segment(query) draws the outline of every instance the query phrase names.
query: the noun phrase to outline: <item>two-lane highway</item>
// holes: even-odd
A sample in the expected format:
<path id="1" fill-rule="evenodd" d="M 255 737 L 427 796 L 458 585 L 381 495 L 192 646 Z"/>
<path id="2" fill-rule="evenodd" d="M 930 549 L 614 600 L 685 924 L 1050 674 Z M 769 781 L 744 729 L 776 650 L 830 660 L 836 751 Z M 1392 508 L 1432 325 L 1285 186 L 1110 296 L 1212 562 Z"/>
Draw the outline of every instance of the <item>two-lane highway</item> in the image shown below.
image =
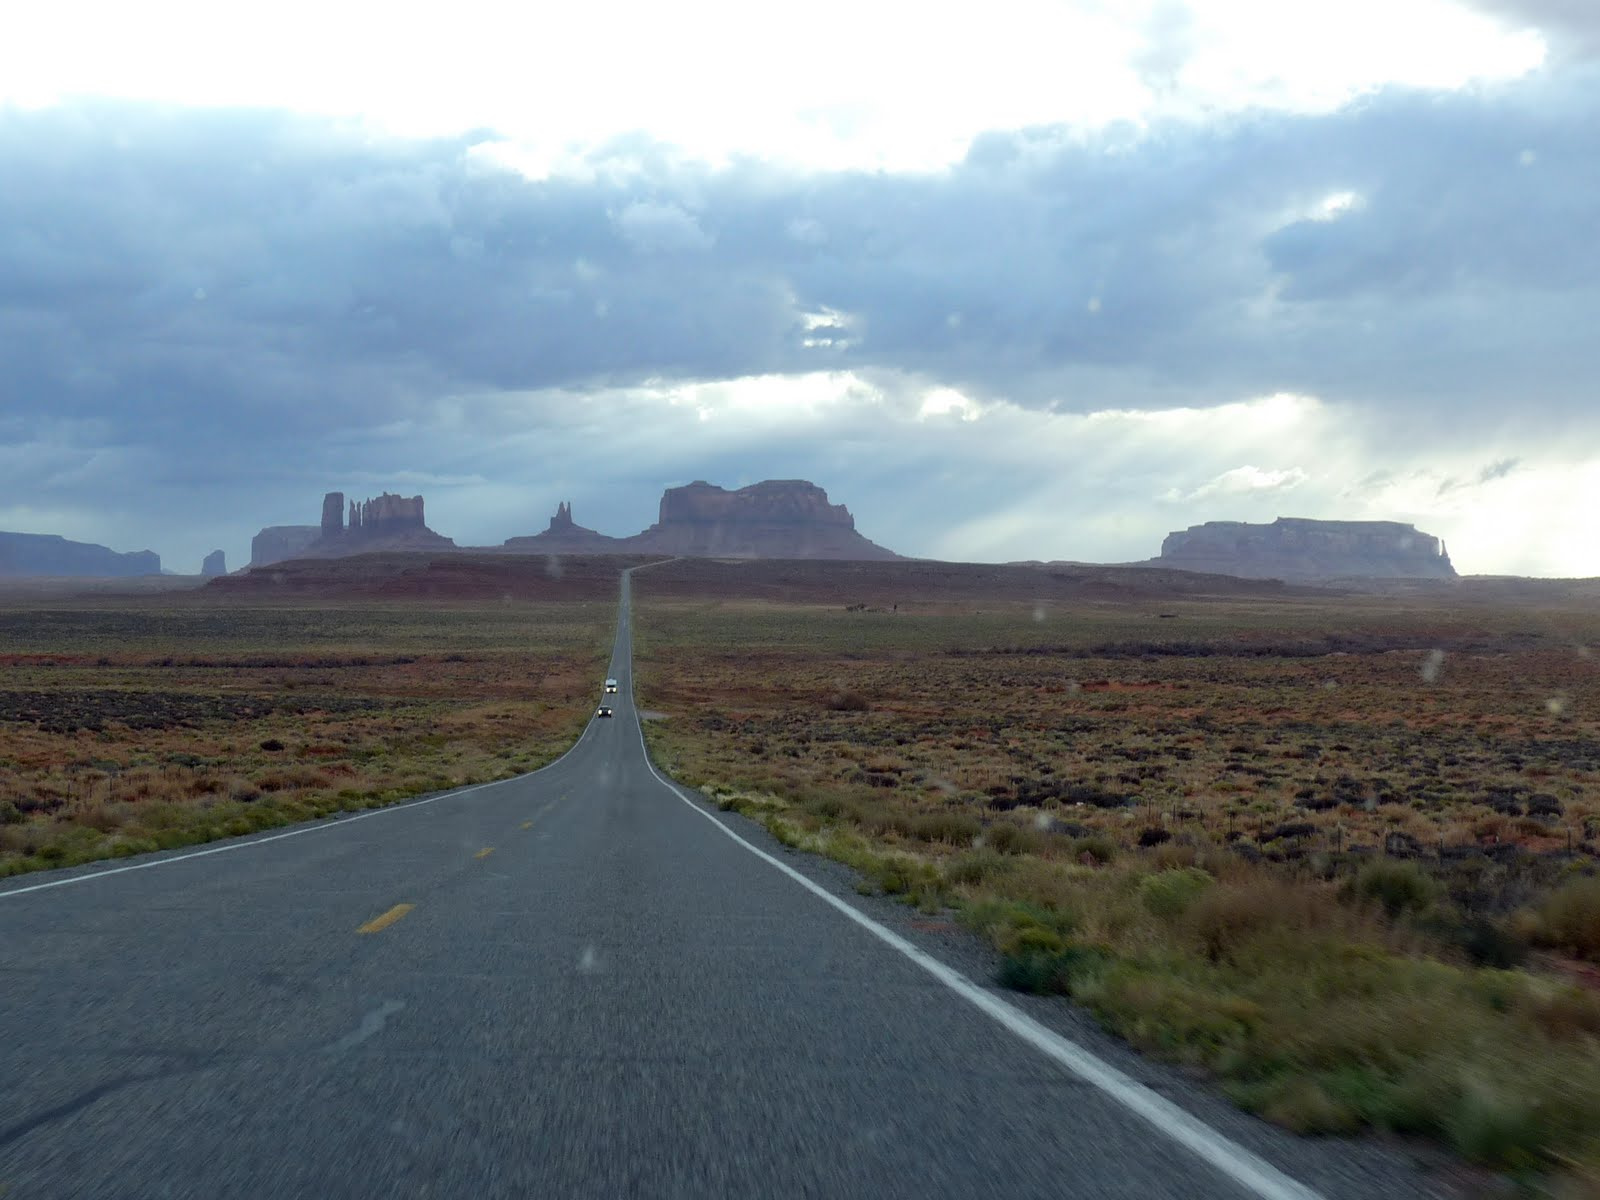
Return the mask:
<path id="1" fill-rule="evenodd" d="M 1298 1184 L 1117 1075 L 1096 1079 L 1093 1059 L 1073 1066 L 997 994 L 940 972 L 840 900 L 738 839 L 718 817 L 659 778 L 646 758 L 633 701 L 626 577 L 613 660 L 615 718 L 594 720 L 569 755 L 539 773 L 361 816 L 333 819 L 280 834 L 78 873 L 23 877 L 0 887 L 0 1197 L 17 1197 L 1074 1196 L 1306 1196 Z"/>

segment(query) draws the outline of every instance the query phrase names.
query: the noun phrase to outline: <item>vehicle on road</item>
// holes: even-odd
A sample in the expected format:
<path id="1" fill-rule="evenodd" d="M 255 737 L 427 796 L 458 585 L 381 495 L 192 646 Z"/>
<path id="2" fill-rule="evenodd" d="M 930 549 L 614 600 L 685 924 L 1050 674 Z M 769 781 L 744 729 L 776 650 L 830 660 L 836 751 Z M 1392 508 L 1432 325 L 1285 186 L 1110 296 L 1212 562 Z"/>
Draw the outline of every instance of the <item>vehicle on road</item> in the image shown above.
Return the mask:
<path id="1" fill-rule="evenodd" d="M 609 718 L 613 716 L 613 711 L 611 706 L 607 705 L 601 705 L 598 709 L 596 715 L 599 718 Z"/>
<path id="2" fill-rule="evenodd" d="M 606 678 L 603 690 L 607 693 L 616 693 L 618 690 L 618 681 L 614 678 Z"/>

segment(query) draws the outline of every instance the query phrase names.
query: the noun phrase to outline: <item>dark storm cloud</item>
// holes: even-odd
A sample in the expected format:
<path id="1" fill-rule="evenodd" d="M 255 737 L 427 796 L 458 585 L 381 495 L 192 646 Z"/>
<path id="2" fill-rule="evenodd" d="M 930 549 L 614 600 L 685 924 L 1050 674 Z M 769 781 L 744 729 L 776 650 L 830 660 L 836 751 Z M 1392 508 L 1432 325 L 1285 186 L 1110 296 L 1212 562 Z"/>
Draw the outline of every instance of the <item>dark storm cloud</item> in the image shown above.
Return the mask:
<path id="1" fill-rule="evenodd" d="M 170 111 L 103 104 L 0 113 L 0 397 L 24 447 L 13 489 L 142 506 L 152 521 L 192 513 L 196 498 L 248 479 L 260 523 L 304 519 L 305 495 L 360 471 L 473 477 L 489 459 L 430 433 L 446 416 L 485 441 L 552 420 L 551 399 L 441 413 L 448 397 L 843 368 L 890 380 L 923 379 L 1053 409 L 1206 403 L 1295 389 L 1429 426 L 1557 422 L 1590 412 L 1600 265 L 1591 198 L 1600 193 L 1600 94 L 1595 73 L 1573 69 L 1510 86 L 1443 95 L 1390 92 L 1329 116 L 1252 115 L 1217 124 L 1081 137 L 1054 128 L 987 134 L 949 171 L 918 175 L 789 173 L 749 160 L 713 172 L 637 137 L 592 151 L 586 173 L 532 181 L 496 163 L 488 136 L 399 142 L 341 124 L 272 113 Z M 1348 191 L 1355 201 L 1332 219 L 1313 219 L 1325 199 Z M 100 466 L 61 474 L 62 459 Z"/>

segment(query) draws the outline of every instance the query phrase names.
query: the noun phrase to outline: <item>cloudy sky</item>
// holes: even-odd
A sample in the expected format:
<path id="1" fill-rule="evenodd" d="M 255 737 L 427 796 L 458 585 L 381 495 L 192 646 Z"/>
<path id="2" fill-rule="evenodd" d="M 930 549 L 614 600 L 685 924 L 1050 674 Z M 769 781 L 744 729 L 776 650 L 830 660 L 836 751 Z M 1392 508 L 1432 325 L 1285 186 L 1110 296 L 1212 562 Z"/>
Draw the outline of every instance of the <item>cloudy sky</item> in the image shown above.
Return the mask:
<path id="1" fill-rule="evenodd" d="M 1124 561 L 1155 555 L 1165 532 L 1207 520 L 1291 516 L 1406 520 L 1444 537 L 1463 572 L 1600 575 L 1600 4 L 1564 0 L 992 0 L 983 7 L 825 0 L 783 10 L 731 0 L 538 6 L 508 17 L 501 3 L 56 3 L 0 17 L 0 526 L 158 552 L 182 572 L 219 546 L 238 567 L 261 525 L 315 522 L 322 491 L 424 493 L 432 527 L 466 545 L 540 530 L 560 499 L 582 524 L 623 535 L 653 522 L 661 488 L 701 477 L 731 487 L 765 478 L 810 478 L 852 509 L 862 533 L 905 554 L 963 559 Z"/>

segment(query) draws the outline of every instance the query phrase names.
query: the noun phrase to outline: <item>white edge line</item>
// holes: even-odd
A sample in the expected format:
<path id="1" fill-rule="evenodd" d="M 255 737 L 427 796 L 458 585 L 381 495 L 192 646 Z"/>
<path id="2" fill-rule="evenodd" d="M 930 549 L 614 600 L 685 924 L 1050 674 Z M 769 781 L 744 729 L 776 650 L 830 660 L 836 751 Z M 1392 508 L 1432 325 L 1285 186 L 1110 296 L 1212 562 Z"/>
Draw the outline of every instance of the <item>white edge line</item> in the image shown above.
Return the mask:
<path id="1" fill-rule="evenodd" d="M 634 704 L 634 717 L 645 761 L 652 775 L 684 804 L 746 850 L 784 874 L 928 973 L 944 986 L 1075 1075 L 1094 1086 L 1228 1177 L 1264 1200 L 1322 1200 L 1320 1194 L 1293 1179 L 1261 1158 L 1071 1040 L 1053 1031 L 918 948 L 790 866 L 752 844 L 687 796 L 681 788 L 660 773 L 651 760 Z"/>
<path id="2" fill-rule="evenodd" d="M 580 747 L 594 726 L 595 720 L 592 715 L 580 736 L 561 756 L 539 768 L 503 779 L 492 780 L 420 799 L 360 812 L 342 819 L 322 819 L 303 827 L 262 837 L 240 838 L 199 850 L 47 881 L 23 887 L 0 891 L 0 900 L 53 888 L 83 883 L 129 872 L 155 868 L 208 856 L 240 850 L 306 834 L 344 828 L 361 820 L 400 812 L 463 796 L 484 789 L 527 779 L 555 768 Z"/>

